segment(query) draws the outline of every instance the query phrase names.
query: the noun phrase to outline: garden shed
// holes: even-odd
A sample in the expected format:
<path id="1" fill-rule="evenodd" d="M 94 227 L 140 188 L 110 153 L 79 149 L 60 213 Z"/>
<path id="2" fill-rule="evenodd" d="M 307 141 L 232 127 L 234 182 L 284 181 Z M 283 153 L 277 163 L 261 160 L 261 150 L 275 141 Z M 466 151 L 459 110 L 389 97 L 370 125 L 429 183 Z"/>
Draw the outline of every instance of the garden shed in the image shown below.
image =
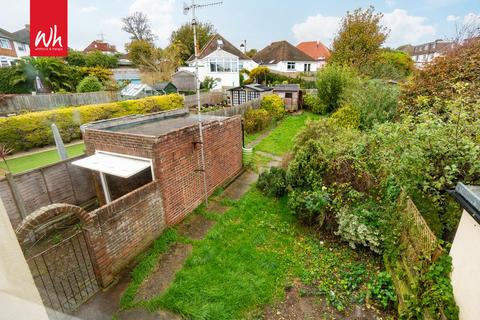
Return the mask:
<path id="1" fill-rule="evenodd" d="M 272 91 L 272 88 L 261 84 L 249 84 L 240 86 L 226 90 L 230 92 L 230 104 L 233 106 L 239 105 L 247 102 L 253 100 L 257 99 L 271 91 Z"/>
<path id="2" fill-rule="evenodd" d="M 157 95 L 158 93 L 157 91 L 150 86 L 143 84 L 129 83 L 126 87 L 121 90 L 121 97 L 129 98 L 134 99 L 143 98 L 148 96 Z"/>
<path id="3" fill-rule="evenodd" d="M 179 91 L 192 91 L 196 90 L 196 78 L 194 73 L 186 70 L 181 70 L 172 75 L 172 82 L 176 87 Z"/>
<path id="4" fill-rule="evenodd" d="M 302 92 L 298 84 L 278 84 L 273 89 L 273 93 L 277 95 L 282 98 L 285 104 L 285 110 L 291 112 L 297 111 L 302 108 L 303 102 L 303 97 Z"/>
<path id="5" fill-rule="evenodd" d="M 153 85 L 153 89 L 162 94 L 166 94 L 177 93 L 178 91 L 176 86 L 171 82 L 160 82 Z"/>

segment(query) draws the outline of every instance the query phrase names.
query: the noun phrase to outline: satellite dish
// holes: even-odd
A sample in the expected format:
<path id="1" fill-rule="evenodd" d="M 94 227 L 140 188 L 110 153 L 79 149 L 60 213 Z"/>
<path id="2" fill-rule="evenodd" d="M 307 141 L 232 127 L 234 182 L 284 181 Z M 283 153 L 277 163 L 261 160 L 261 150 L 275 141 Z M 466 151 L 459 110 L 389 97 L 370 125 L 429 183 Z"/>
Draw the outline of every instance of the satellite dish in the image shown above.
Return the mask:
<path id="1" fill-rule="evenodd" d="M 188 14 L 190 8 L 189 7 L 187 4 L 187 3 L 184 2 L 183 5 L 183 14 L 186 15 Z"/>

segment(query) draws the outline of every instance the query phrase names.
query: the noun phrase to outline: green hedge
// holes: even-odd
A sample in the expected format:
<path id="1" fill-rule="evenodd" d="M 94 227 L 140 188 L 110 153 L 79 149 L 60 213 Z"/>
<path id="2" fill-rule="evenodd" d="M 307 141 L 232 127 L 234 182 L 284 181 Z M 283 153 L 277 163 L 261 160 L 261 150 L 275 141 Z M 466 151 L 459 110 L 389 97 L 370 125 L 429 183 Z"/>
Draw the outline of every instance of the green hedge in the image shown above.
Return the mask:
<path id="1" fill-rule="evenodd" d="M 4 143 L 18 151 L 25 150 L 36 147 L 42 147 L 54 143 L 50 125 L 55 122 L 65 143 L 80 138 L 80 125 L 94 121 L 136 114 L 143 114 L 167 110 L 175 109 L 183 107 L 183 97 L 177 94 L 168 95 L 151 97 L 135 100 L 122 101 L 111 103 L 60 108 L 54 110 L 35 112 L 4 118 L 0 118 L 0 143 Z"/>
<path id="2" fill-rule="evenodd" d="M 35 90 L 31 85 L 24 83 L 13 86 L 11 83 L 11 79 L 15 76 L 15 67 L 9 67 L 7 68 L 0 68 L 0 94 L 19 94 L 30 93 Z"/>

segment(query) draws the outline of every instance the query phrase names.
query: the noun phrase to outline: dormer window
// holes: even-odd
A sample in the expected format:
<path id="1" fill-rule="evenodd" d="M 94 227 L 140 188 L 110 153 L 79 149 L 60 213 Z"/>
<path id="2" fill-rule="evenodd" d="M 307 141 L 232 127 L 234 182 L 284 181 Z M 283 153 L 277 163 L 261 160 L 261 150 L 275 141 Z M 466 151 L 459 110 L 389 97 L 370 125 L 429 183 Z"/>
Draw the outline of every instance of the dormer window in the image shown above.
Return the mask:
<path id="1" fill-rule="evenodd" d="M 224 44 L 222 39 L 217 39 L 217 49 L 221 49 L 222 48 Z"/>

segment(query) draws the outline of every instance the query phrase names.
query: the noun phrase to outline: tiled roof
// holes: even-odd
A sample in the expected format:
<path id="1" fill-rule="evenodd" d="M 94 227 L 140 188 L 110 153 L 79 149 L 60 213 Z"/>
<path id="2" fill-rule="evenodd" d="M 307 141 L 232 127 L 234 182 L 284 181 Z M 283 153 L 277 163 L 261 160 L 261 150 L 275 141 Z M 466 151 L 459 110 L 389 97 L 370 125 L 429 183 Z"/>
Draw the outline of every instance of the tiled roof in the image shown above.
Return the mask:
<path id="1" fill-rule="evenodd" d="M 256 53 L 256 54 L 253 58 L 254 61 L 260 64 L 275 64 L 281 61 L 314 61 L 314 59 L 288 42 L 286 41 L 280 41 L 276 42 L 273 42 L 268 46 Z"/>
<path id="2" fill-rule="evenodd" d="M 91 42 L 84 50 L 85 54 L 87 52 L 98 50 L 97 51 L 105 52 L 109 52 L 116 53 L 117 51 L 115 46 L 103 41 L 97 40 Z"/>
<path id="3" fill-rule="evenodd" d="M 30 26 L 28 23 L 24 28 L 14 32 L 13 33 L 19 42 L 25 43 L 29 44 L 30 40 Z"/>
<path id="4" fill-rule="evenodd" d="M 217 33 L 209 39 L 209 40 L 206 44 L 201 50 L 199 54 L 199 60 L 209 55 L 220 47 L 221 49 L 234 55 L 243 60 L 252 60 L 250 58 L 219 34 Z M 193 54 L 186 62 L 190 62 L 194 60 Z M 221 44 L 218 43 L 220 39 Z"/>
<path id="5" fill-rule="evenodd" d="M 322 43 L 318 41 L 310 41 L 306 42 L 302 42 L 297 45 L 298 50 L 299 49 L 311 57 L 316 60 L 324 60 L 329 58 L 330 56 L 330 52 L 328 48 Z"/>

